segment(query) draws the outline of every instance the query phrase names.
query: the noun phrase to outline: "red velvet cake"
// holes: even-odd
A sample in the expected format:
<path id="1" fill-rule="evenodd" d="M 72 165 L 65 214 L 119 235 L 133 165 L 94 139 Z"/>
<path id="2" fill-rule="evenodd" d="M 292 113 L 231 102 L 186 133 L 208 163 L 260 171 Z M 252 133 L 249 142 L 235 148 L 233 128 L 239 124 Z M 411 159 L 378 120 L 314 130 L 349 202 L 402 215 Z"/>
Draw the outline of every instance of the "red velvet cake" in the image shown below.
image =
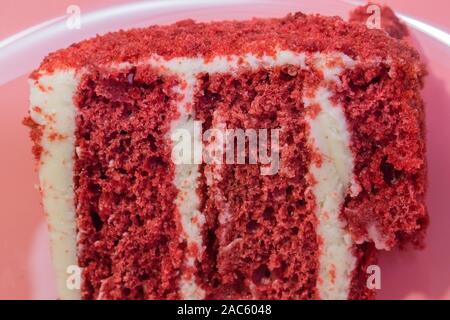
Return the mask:
<path id="1" fill-rule="evenodd" d="M 31 127 L 44 207 L 48 218 L 60 298 L 67 299 L 363 299 L 373 298 L 375 291 L 367 285 L 369 266 L 376 264 L 377 252 L 411 244 L 421 247 L 428 220 L 424 199 L 426 179 L 424 108 L 420 93 L 424 71 L 417 52 L 404 41 L 400 22 L 391 19 L 392 38 L 386 31 L 366 28 L 357 12 L 348 23 L 339 18 L 297 13 L 278 19 L 197 23 L 189 20 L 170 25 L 115 32 L 84 41 L 50 54 L 30 77 L 30 116 L 25 122 Z M 73 279 L 79 266 L 81 279 Z"/>

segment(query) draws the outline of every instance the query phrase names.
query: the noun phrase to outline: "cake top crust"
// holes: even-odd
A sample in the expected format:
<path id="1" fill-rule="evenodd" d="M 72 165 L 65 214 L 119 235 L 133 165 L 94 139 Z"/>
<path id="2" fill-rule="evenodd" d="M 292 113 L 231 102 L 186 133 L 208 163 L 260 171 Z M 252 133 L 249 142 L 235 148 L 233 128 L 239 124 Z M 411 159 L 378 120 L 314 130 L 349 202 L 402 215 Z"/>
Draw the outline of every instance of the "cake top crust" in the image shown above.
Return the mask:
<path id="1" fill-rule="evenodd" d="M 355 59 L 365 60 L 389 58 L 392 63 L 417 65 L 419 61 L 419 54 L 405 41 L 392 38 L 384 30 L 370 29 L 360 22 L 346 22 L 339 17 L 326 17 L 319 15 L 308 15 L 298 12 L 282 18 L 262 19 L 256 18 L 245 21 L 230 21 L 199 23 L 192 20 L 184 20 L 171 25 L 163 26 L 156 25 L 151 27 L 116 31 L 79 42 L 50 54 L 44 59 L 40 67 L 31 74 L 31 78 L 38 78 L 41 73 L 51 73 L 55 70 L 72 68 L 79 69 L 84 67 L 115 64 L 126 62 L 134 63 L 148 59 L 151 55 L 157 55 L 167 59 L 178 57 L 202 57 L 206 60 L 211 59 L 215 56 L 244 55 L 250 53 L 254 55 L 273 54 L 278 49 L 299 52 L 324 52 L 339 51 Z"/>

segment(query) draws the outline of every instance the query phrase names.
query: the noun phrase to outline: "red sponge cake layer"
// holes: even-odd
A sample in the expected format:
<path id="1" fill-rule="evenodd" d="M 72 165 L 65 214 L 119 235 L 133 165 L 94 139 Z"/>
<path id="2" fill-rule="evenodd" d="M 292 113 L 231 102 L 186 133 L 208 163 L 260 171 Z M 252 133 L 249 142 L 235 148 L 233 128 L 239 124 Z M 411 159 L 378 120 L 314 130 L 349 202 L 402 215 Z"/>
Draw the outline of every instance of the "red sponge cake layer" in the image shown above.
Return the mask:
<path id="1" fill-rule="evenodd" d="M 200 274 L 208 273 L 209 277 L 204 279 L 210 298 L 283 299 L 311 299 L 317 296 L 315 283 L 318 275 L 318 254 L 319 246 L 315 231 L 317 220 L 314 213 L 315 201 L 309 186 L 308 169 L 312 152 L 307 140 L 307 125 L 304 120 L 306 109 L 299 99 L 302 95 L 305 76 L 299 68 L 292 66 L 254 72 L 243 72 L 237 75 L 204 75 L 201 79 L 201 89 L 197 94 L 198 99 L 194 106 L 202 121 L 212 127 L 222 123 L 228 128 L 265 128 L 269 129 L 284 128 L 280 134 L 280 169 L 276 175 L 261 175 L 261 164 L 233 164 L 221 166 L 207 165 L 202 169 L 208 180 L 205 191 L 208 195 L 203 209 L 207 223 L 204 233 L 205 242 L 211 246 L 211 250 L 206 251 L 204 261 L 211 261 L 200 266 Z"/>
<path id="2" fill-rule="evenodd" d="M 393 65 L 381 65 L 376 67 L 362 65 L 346 72 L 343 76 L 343 86 L 336 98 L 346 105 L 345 109 L 347 120 L 352 130 L 352 149 L 355 155 L 355 173 L 362 187 L 362 192 L 356 197 L 347 199 L 343 213 L 353 235 L 360 242 L 369 237 L 373 239 L 378 249 L 389 249 L 399 242 L 403 245 L 410 242 L 420 245 L 424 235 L 423 231 L 428 223 L 425 205 L 426 171 L 425 150 L 425 129 L 423 104 L 420 94 L 421 82 L 417 80 L 417 67 L 413 65 L 404 65 L 401 72 Z"/>
<path id="3" fill-rule="evenodd" d="M 177 97 L 169 90 L 176 82 L 176 78 L 163 78 L 150 68 L 140 67 L 123 72 L 100 70 L 83 78 L 79 86 L 77 105 L 78 109 L 76 134 L 77 148 L 74 173 L 76 196 L 78 235 L 78 263 L 83 270 L 82 298 L 127 299 L 137 299 L 148 298 L 159 299 L 178 298 L 179 270 L 182 266 L 185 245 L 177 240 L 181 230 L 174 201 L 178 191 L 173 184 L 174 166 L 170 159 L 171 148 L 165 141 L 165 136 L 170 129 L 170 121 L 178 116 L 176 108 L 168 101 Z"/>

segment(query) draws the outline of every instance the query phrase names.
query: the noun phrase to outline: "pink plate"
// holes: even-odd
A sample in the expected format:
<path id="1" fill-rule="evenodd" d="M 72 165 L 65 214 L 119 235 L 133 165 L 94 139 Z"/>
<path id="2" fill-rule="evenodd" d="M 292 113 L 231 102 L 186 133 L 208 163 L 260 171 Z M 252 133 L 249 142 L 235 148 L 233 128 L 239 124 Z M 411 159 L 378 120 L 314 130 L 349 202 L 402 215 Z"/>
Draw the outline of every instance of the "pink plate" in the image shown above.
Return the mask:
<path id="1" fill-rule="evenodd" d="M 25 75 L 36 67 L 47 53 L 96 34 L 119 29 L 154 24 L 164 24 L 187 18 L 205 21 L 228 19 L 241 19 L 254 17 L 282 16 L 289 12 L 298 11 L 346 17 L 357 1 L 315 0 L 237 0 L 219 1 L 209 0 L 173 1 L 139 2 L 82 14 L 81 29 L 70 30 L 66 24 L 67 17 L 60 17 L 33 27 L 0 42 L 0 102 L 1 108 L 0 127 L 2 131 L 0 138 L 0 178 L 1 209 L 0 214 L 0 299 L 55 299 L 56 293 L 49 250 L 47 229 L 38 194 L 34 186 L 37 182 L 27 129 L 20 124 L 26 114 L 28 106 L 28 88 Z M 395 251 L 381 254 L 380 262 L 382 287 L 377 297 L 384 299 L 450 299 L 450 208 L 447 202 L 450 198 L 450 64 L 450 34 L 424 22 L 405 15 L 400 16 L 410 26 L 413 43 L 420 51 L 429 71 L 423 94 L 427 107 L 429 182 L 428 197 L 428 206 L 431 219 L 426 249 L 421 251 Z"/>

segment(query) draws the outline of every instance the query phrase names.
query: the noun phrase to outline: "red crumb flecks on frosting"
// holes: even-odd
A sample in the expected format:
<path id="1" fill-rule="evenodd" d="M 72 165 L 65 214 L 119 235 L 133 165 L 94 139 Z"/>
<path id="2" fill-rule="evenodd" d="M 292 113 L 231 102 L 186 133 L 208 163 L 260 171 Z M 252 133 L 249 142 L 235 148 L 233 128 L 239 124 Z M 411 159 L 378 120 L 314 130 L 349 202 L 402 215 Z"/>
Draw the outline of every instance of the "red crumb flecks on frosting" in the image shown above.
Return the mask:
<path id="1" fill-rule="evenodd" d="M 74 172 L 78 234 L 78 260 L 83 270 L 82 297 L 86 299 L 168 299 L 179 298 L 179 277 L 183 267 L 186 246 L 186 242 L 179 240 L 181 232 L 177 210 L 174 201 L 178 191 L 173 184 L 174 166 L 170 159 L 171 144 L 166 141 L 171 121 L 178 116 L 173 101 L 178 99 L 172 88 L 178 81 L 174 78 L 161 76 L 147 66 L 120 71 L 96 70 L 82 79 L 76 100 L 78 111 L 76 122 L 77 152 L 74 167 Z"/>
<path id="2" fill-rule="evenodd" d="M 409 32 L 405 24 L 402 23 L 392 10 L 392 9 L 387 6 L 383 6 L 371 3 L 370 3 L 365 6 L 361 6 L 356 8 L 355 10 L 351 12 L 349 20 L 351 22 L 357 22 L 365 24 L 368 22 L 372 23 L 371 17 L 374 17 L 374 14 L 378 14 L 374 10 L 379 10 L 380 16 L 381 28 L 385 31 L 392 37 L 398 39 L 402 39 L 408 36 Z"/>
<path id="3" fill-rule="evenodd" d="M 22 124 L 30 128 L 30 136 L 31 140 L 33 143 L 32 152 L 36 160 L 38 161 L 40 160 L 43 149 L 41 145 L 41 141 L 43 133 L 43 127 L 35 122 L 34 122 L 32 118 L 28 116 L 23 119 Z"/>
<path id="4" fill-rule="evenodd" d="M 336 51 L 344 53 L 353 58 L 368 59 L 393 57 L 391 59 L 416 62 L 418 54 L 406 44 L 387 37 L 382 30 L 370 30 L 359 23 L 348 23 L 337 17 L 327 17 L 297 13 L 281 19 L 255 19 L 247 21 L 237 21 L 202 23 L 196 23 L 191 20 L 182 21 L 168 26 L 154 26 L 146 28 L 114 32 L 75 44 L 66 49 L 60 50 L 46 57 L 38 71 L 47 72 L 62 68 L 78 68 L 115 63 L 140 61 L 148 59 L 152 54 L 157 54 L 167 59 L 180 56 L 185 57 L 203 56 L 208 59 L 218 55 L 232 55 L 273 53 L 277 48 L 288 49 L 299 52 Z M 30 77 L 35 78 L 40 77 L 37 72 Z"/>
<path id="5" fill-rule="evenodd" d="M 45 86 L 39 83 L 38 86 L 39 90 L 41 90 L 43 92 L 48 92 L 53 90 L 53 87 L 51 86 Z"/>
<path id="6" fill-rule="evenodd" d="M 62 140 L 66 139 L 67 137 L 66 135 L 60 134 L 56 132 L 53 132 L 48 135 L 48 139 L 51 141 Z"/>

